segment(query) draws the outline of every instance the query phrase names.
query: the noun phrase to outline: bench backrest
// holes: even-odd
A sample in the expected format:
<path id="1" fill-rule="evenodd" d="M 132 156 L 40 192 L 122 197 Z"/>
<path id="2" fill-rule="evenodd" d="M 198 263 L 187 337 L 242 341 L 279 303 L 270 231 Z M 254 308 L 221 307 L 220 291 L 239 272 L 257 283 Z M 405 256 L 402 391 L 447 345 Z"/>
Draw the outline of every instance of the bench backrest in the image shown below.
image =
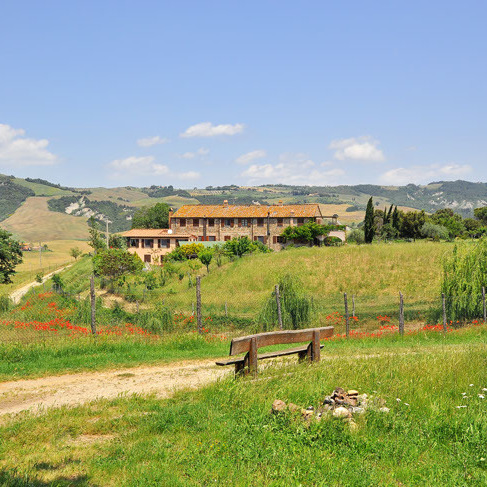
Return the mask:
<path id="1" fill-rule="evenodd" d="M 333 336 L 334 327 L 330 326 L 326 327 L 296 330 L 287 330 L 263 333 L 247 336 L 232 339 L 230 347 L 230 356 L 250 351 L 250 345 L 252 338 L 256 339 L 257 348 L 273 345 L 280 344 L 298 343 L 303 342 L 312 341 L 314 332 L 318 331 L 320 336 L 320 340 L 326 338 Z"/>

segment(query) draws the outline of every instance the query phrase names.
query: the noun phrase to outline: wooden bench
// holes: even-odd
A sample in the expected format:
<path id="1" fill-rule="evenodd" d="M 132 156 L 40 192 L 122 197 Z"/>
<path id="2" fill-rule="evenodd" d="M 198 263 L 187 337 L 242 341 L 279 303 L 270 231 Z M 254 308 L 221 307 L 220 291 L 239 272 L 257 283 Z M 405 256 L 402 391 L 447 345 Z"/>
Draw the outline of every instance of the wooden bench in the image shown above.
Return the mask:
<path id="1" fill-rule="evenodd" d="M 308 329 L 279 331 L 262 333 L 232 339 L 230 347 L 229 355 L 232 356 L 245 353 L 244 357 L 237 357 L 226 360 L 216 362 L 218 366 L 235 365 L 235 374 L 237 375 L 242 373 L 246 375 L 252 373 L 255 377 L 257 374 L 257 364 L 258 360 L 267 359 L 289 355 L 298 354 L 299 360 L 307 359 L 311 362 L 319 362 L 320 358 L 321 340 L 333 336 L 334 327 L 330 327 L 312 328 Z M 300 343 L 302 342 L 311 342 L 307 345 L 287 349 L 257 354 L 258 349 L 263 347 L 281 344 Z"/>

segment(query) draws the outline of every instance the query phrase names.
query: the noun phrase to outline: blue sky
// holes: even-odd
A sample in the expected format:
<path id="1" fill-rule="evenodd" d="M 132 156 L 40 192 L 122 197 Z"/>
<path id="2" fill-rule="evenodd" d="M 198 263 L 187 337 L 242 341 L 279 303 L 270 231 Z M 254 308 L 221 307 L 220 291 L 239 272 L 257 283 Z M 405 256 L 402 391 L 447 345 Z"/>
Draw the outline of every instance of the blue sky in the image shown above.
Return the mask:
<path id="1" fill-rule="evenodd" d="M 73 186 L 174 185 L 180 187 L 203 187 L 208 185 L 285 183 L 327 185 L 368 183 L 401 184 L 460 179 L 487 181 L 487 38 L 485 1 L 298 1 L 88 1 L 10 1 L 0 3 L 0 173 L 43 178 Z"/>

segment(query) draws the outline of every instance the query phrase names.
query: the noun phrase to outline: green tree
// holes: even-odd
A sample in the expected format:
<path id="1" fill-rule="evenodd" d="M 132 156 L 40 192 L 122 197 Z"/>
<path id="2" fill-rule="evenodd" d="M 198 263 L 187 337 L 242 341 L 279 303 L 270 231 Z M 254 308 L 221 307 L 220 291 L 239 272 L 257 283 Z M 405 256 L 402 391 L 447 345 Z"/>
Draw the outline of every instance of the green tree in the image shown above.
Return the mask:
<path id="1" fill-rule="evenodd" d="M 441 225 L 437 225 L 430 222 L 426 222 L 421 229 L 421 233 L 423 237 L 432 239 L 436 241 L 449 239 L 449 234 L 448 229 Z"/>
<path id="2" fill-rule="evenodd" d="M 74 247 L 70 249 L 70 256 L 74 258 L 75 260 L 82 255 L 82 251 L 77 247 Z"/>
<path id="3" fill-rule="evenodd" d="M 401 214 L 400 232 L 400 236 L 404 238 L 417 239 L 422 237 L 421 230 L 426 221 L 426 215 L 424 210 L 415 212 L 415 211 L 406 212 Z"/>
<path id="4" fill-rule="evenodd" d="M 169 224 L 169 213 L 170 207 L 164 203 L 158 203 L 153 206 L 143 206 L 135 212 L 132 221 L 132 228 L 144 228 L 153 229 L 168 228 Z"/>
<path id="5" fill-rule="evenodd" d="M 461 235 L 465 232 L 465 227 L 462 216 L 458 214 L 454 213 L 452 209 L 446 208 L 438 210 L 428 218 L 433 223 L 444 227 L 448 230 L 450 239 L 451 237 L 452 239 Z"/>
<path id="6" fill-rule="evenodd" d="M 18 242 L 10 238 L 11 234 L 4 230 L 0 229 L 0 283 L 12 283 L 11 276 L 16 273 L 15 267 L 22 262 L 22 254 L 20 246 Z"/>
<path id="7" fill-rule="evenodd" d="M 330 229 L 313 221 L 309 221 L 303 225 L 299 226 L 290 226 L 285 229 L 284 230 L 281 235 L 287 240 L 285 241 L 292 240 L 303 241 L 307 242 L 311 245 L 317 237 L 329 233 Z"/>
<path id="8" fill-rule="evenodd" d="M 487 226 L 487 206 L 483 207 L 482 207 L 474 209 L 474 215 L 476 219 L 480 220 L 483 224 Z"/>
<path id="9" fill-rule="evenodd" d="M 204 250 L 198 254 L 198 257 L 202 264 L 206 266 L 208 274 L 209 272 L 209 266 L 212 260 L 213 256 L 213 252 L 209 249 Z"/>
<path id="10" fill-rule="evenodd" d="M 364 222 L 364 231 L 365 243 L 372 243 L 375 233 L 374 210 L 373 199 L 371 196 L 367 204 Z"/>
<path id="11" fill-rule="evenodd" d="M 99 224 L 92 215 L 88 221 L 89 229 L 89 233 L 90 237 L 88 243 L 94 250 L 95 254 L 99 251 L 106 248 L 106 244 L 102 237 L 102 235 L 99 229 Z"/>
<path id="12" fill-rule="evenodd" d="M 115 234 L 109 236 L 109 248 L 126 249 L 127 247 L 127 243 L 126 238 L 120 235 L 115 235 Z"/>
<path id="13" fill-rule="evenodd" d="M 399 233 L 400 229 L 400 213 L 397 207 L 396 205 L 392 214 L 392 225 Z"/>
<path id="14" fill-rule="evenodd" d="M 98 252 L 96 256 L 93 259 L 93 265 L 95 273 L 100 276 L 106 277 L 112 280 L 118 278 L 124 274 L 137 272 L 143 269 L 144 265 L 140 258 L 136 255 L 122 249 L 105 249 Z"/>

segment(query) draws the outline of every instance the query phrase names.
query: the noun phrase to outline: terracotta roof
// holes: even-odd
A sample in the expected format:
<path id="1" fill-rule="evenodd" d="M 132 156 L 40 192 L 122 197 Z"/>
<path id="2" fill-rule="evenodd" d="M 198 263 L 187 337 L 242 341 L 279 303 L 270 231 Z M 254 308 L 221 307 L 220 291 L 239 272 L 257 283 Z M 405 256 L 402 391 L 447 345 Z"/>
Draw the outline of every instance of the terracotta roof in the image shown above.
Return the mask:
<path id="1" fill-rule="evenodd" d="M 293 217 L 321 217 L 321 212 L 318 204 L 299 204 L 294 205 L 205 205 L 184 205 L 177 210 L 172 217 L 177 218 L 253 218 L 267 217 L 268 213 L 273 217 L 290 217 L 293 211 Z"/>
<path id="2" fill-rule="evenodd" d="M 169 229 L 132 229 L 122 233 L 121 235 L 125 237 L 140 238 L 163 238 L 167 237 L 178 238 L 183 237 L 185 238 L 192 237 L 196 238 L 196 236 L 187 234 L 178 234 L 174 233 Z"/>

